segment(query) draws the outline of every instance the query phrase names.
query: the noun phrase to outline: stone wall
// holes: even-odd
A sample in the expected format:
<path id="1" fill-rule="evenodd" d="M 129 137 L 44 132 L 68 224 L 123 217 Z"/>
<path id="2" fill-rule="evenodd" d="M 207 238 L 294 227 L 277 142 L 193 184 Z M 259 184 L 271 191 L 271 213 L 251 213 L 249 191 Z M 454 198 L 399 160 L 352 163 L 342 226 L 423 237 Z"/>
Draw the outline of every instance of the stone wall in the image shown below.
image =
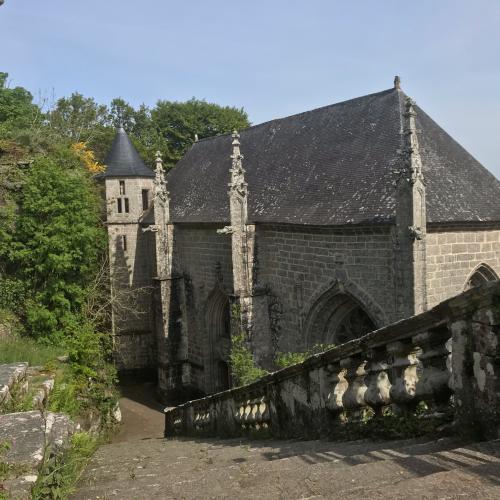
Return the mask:
<path id="1" fill-rule="evenodd" d="M 213 389 L 214 378 L 210 376 L 214 345 L 210 335 L 207 319 L 207 309 L 210 305 L 210 297 L 216 299 L 215 295 L 219 293 L 229 296 L 233 291 L 232 261 L 231 254 L 231 239 L 226 235 L 217 235 L 217 229 L 223 227 L 215 225 L 176 225 L 174 233 L 174 271 L 182 275 L 184 279 L 184 288 L 186 307 L 186 316 L 188 339 L 188 358 L 194 368 L 192 372 L 193 382 L 200 389 L 207 392 Z"/>
<path id="2" fill-rule="evenodd" d="M 384 419 L 388 411 L 414 421 L 420 419 L 428 426 L 431 419 L 442 421 L 448 416 L 453 422 L 451 429 L 460 434 L 472 433 L 490 439 L 500 438 L 500 331 L 500 281 L 472 289 L 429 310 L 307 359 L 301 363 L 268 375 L 250 385 L 236 388 L 165 410 L 165 435 L 236 436 L 258 434 L 283 438 L 328 436 L 336 438 L 345 436 L 346 425 L 362 423 L 369 409 L 377 418 Z"/>
<path id="3" fill-rule="evenodd" d="M 427 285 L 428 307 L 432 307 L 443 300 L 458 294 L 464 290 L 468 279 L 473 271 L 481 264 L 488 264 L 500 277 L 500 230 L 493 228 L 489 230 L 468 229 L 470 230 L 447 228 L 434 228 L 428 229 L 426 245 L 427 249 Z"/>
<path id="4" fill-rule="evenodd" d="M 257 285 L 268 286 L 271 292 L 271 322 L 277 330 L 277 348 L 281 351 L 296 351 L 304 348 L 305 340 L 303 334 L 309 311 L 317 299 L 335 285 L 343 287 L 359 301 L 372 318 L 377 328 L 399 318 L 395 310 L 394 261 L 391 233 L 389 227 L 366 228 L 298 227 L 281 225 L 259 226 L 257 228 Z"/>
<path id="5" fill-rule="evenodd" d="M 133 372 L 137 375 L 139 371 L 144 371 L 144 377 L 150 376 L 154 377 L 154 369 L 157 360 L 156 355 L 156 337 L 149 331 L 133 331 L 131 332 L 119 332 L 114 338 L 114 359 L 115 365 L 120 374 L 126 375 Z"/>

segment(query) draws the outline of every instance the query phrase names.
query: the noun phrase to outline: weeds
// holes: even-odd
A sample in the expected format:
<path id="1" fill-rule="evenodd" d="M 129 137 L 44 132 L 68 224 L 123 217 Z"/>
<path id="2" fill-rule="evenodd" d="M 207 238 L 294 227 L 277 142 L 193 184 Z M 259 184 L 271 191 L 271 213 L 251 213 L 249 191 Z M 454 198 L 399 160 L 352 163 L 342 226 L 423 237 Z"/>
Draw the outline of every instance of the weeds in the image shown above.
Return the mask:
<path id="1" fill-rule="evenodd" d="M 251 350 L 247 347 L 244 334 L 231 337 L 232 342 L 230 356 L 230 360 L 233 376 L 237 385 L 245 385 L 253 382 L 266 375 L 268 372 L 256 366 Z"/>
<path id="2" fill-rule="evenodd" d="M 59 499 L 65 499 L 75 490 L 74 486 L 78 480 L 96 449 L 98 445 L 98 440 L 86 432 L 73 434 L 70 446 L 63 454 L 59 455 L 46 457 L 45 461 L 38 479 L 32 491 L 32 500 Z"/>
<path id="3" fill-rule="evenodd" d="M 280 368 L 285 368 L 289 366 L 303 362 L 307 358 L 319 353 L 323 352 L 334 347 L 334 344 L 317 344 L 304 352 L 278 352 L 275 359 L 275 364 Z"/>

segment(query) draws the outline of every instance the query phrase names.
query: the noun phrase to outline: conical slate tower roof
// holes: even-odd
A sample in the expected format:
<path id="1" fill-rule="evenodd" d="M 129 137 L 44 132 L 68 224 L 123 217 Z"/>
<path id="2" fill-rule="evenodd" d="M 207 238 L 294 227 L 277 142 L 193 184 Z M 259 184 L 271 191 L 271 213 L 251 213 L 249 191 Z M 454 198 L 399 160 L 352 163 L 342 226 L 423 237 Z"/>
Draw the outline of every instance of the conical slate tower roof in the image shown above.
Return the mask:
<path id="1" fill-rule="evenodd" d="M 283 223 L 326 225 L 389 223 L 395 220 L 397 171 L 402 168 L 403 130 L 403 114 L 407 97 L 398 87 L 285 118 L 271 121 L 241 131 L 241 148 L 249 191 L 248 218 L 250 222 Z M 427 195 L 427 221 L 431 223 L 487 221 L 500 221 L 500 182 L 441 128 L 419 107 L 415 105 L 417 130 Z M 196 142 L 168 175 L 171 195 L 171 214 L 173 222 L 229 222 L 230 215 L 227 185 L 230 179 L 231 157 L 231 135 L 223 135 Z"/>
<path id="2" fill-rule="evenodd" d="M 109 152 L 105 159 L 106 170 L 102 177 L 154 177 L 154 172 L 145 165 L 124 129 L 120 127 L 117 132 Z"/>

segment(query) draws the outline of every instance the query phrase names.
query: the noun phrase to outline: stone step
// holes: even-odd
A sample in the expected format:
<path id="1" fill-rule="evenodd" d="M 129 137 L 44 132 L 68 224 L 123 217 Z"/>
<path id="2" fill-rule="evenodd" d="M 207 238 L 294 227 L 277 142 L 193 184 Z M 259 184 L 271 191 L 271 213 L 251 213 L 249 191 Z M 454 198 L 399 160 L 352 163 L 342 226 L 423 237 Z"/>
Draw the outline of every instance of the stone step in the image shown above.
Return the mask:
<path id="1" fill-rule="evenodd" d="M 13 394 L 16 391 L 23 393 L 27 390 L 26 378 L 28 367 L 28 363 L 24 362 L 19 363 L 5 364 L 0 365 L 0 409 L 12 400 Z"/>
<path id="2" fill-rule="evenodd" d="M 184 449 L 177 443 L 168 443 L 162 447 L 160 443 L 150 443 L 148 447 L 136 446 L 128 461 L 123 461 L 123 450 L 110 447 L 105 454 L 100 450 L 92 468 L 82 482 L 80 492 L 73 498 L 90 499 L 111 495 L 121 498 L 137 498 L 139 494 L 144 498 L 271 498 L 297 498 L 322 497 L 357 498 L 365 490 L 388 487 L 406 480 L 423 477 L 447 470 L 462 469 L 490 464 L 500 468 L 498 457 L 489 450 L 485 453 L 472 447 L 448 449 L 441 442 L 441 449 L 435 447 L 437 443 L 419 444 L 422 454 L 408 446 L 405 454 L 399 446 L 380 447 L 372 457 L 365 442 L 366 453 L 359 453 L 359 444 L 346 443 L 339 446 L 329 455 L 325 461 L 316 461 L 317 456 L 305 454 L 301 448 L 297 457 L 288 457 L 275 460 L 268 456 L 267 461 L 251 459 L 250 450 L 239 449 L 239 461 L 232 455 L 226 457 L 228 449 L 222 445 L 215 454 L 207 454 L 202 447 L 198 459 L 193 456 L 193 443 L 185 443 Z M 351 455 L 344 453 L 348 450 L 358 452 Z M 492 446 L 496 453 L 500 446 Z M 147 451 L 149 455 L 142 455 L 140 451 Z"/>
<path id="3" fill-rule="evenodd" d="M 378 460 L 381 455 L 384 459 L 395 455 L 400 456 L 404 454 L 429 453 L 440 450 L 453 448 L 461 444 L 461 440 L 448 438 L 431 441 L 422 438 L 385 442 L 376 442 L 365 440 L 347 442 L 309 441 L 249 441 L 245 439 L 220 441 L 214 440 L 148 440 L 147 453 L 157 452 L 171 459 L 177 460 L 178 454 L 186 459 L 198 459 L 203 458 L 211 461 L 214 465 L 218 464 L 222 466 L 245 462 L 261 462 L 268 463 L 281 460 L 289 460 L 301 462 L 316 463 L 331 461 L 339 457 L 350 457 L 352 464 L 356 461 Z M 129 442 L 101 446 L 102 453 L 106 454 L 107 447 L 113 449 L 118 463 L 122 460 L 127 461 L 129 456 L 125 451 L 130 449 L 133 445 Z M 135 450 L 141 450 L 144 442 L 140 442 L 139 447 L 134 446 Z M 123 449 L 123 455 L 118 451 Z M 384 455 L 386 449 L 388 454 Z"/>

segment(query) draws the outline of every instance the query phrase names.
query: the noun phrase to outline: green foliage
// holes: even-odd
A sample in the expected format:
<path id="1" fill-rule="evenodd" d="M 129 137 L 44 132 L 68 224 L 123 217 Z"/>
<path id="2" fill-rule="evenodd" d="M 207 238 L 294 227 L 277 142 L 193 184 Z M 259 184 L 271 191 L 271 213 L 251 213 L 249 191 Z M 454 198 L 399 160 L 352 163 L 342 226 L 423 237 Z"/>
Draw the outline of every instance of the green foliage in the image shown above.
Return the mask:
<path id="1" fill-rule="evenodd" d="M 67 97 L 60 98 L 57 102 L 54 109 L 48 113 L 49 125 L 62 136 L 66 136 L 77 142 L 89 140 L 92 135 L 101 128 L 109 125 L 109 114 L 107 106 L 96 103 L 93 98 L 87 98 L 76 92 Z"/>
<path id="2" fill-rule="evenodd" d="M 451 422 L 453 418 L 453 412 L 438 415 L 429 411 L 427 406 L 422 400 L 413 411 L 408 411 L 401 414 L 394 414 L 390 407 L 385 407 L 377 414 L 370 408 L 366 408 L 354 419 L 344 415 L 344 421 L 342 425 L 336 427 L 331 437 L 337 439 L 353 440 L 366 438 L 373 439 L 406 439 L 424 436 L 436 436 L 442 433 Z"/>
<path id="3" fill-rule="evenodd" d="M 17 128 L 26 128 L 33 124 L 40 116 L 40 111 L 37 106 L 32 103 L 33 97 L 29 91 L 21 87 L 8 88 L 8 73 L 0 72 L 0 124 L 4 129 L 8 129 L 12 127 Z"/>
<path id="4" fill-rule="evenodd" d="M 97 447 L 98 443 L 96 438 L 85 432 L 73 434 L 69 448 L 64 454 L 54 456 L 46 455 L 41 473 L 31 493 L 32 500 L 59 499 L 66 499 L 75 489 L 75 485 Z"/>
<path id="5" fill-rule="evenodd" d="M 59 356 L 64 354 L 64 348 L 51 345 L 43 345 L 32 339 L 14 335 L 0 339 L 0 364 L 4 364 L 13 363 L 21 361 L 26 361 L 32 366 L 46 366 L 49 362 L 53 362 Z"/>
<path id="6" fill-rule="evenodd" d="M 304 352 L 278 352 L 275 359 L 275 364 L 280 368 L 285 368 L 289 366 L 303 362 L 307 358 L 319 353 L 323 352 L 334 347 L 334 344 L 316 344 L 311 348 Z"/>
<path id="7" fill-rule="evenodd" d="M 253 382 L 266 375 L 268 372 L 256 366 L 252 353 L 247 345 L 244 334 L 240 334 L 232 337 L 231 342 L 230 362 L 232 370 L 232 374 L 235 380 L 235 385 L 245 385 Z"/>
<path id="8" fill-rule="evenodd" d="M 300 363 L 304 361 L 307 357 L 307 353 L 297 352 L 278 352 L 275 359 L 275 363 L 280 369 Z"/>
<path id="9" fill-rule="evenodd" d="M 249 126 L 248 116 L 244 110 L 226 106 L 226 107 L 193 98 L 186 102 L 158 101 L 157 105 L 151 112 L 151 119 L 163 139 L 167 141 L 169 150 L 165 152 L 165 163 L 172 165 L 176 163 L 193 143 L 195 134 L 201 139 L 231 132 L 235 129 L 240 130 Z"/>
<path id="10" fill-rule="evenodd" d="M 22 313 L 24 304 L 28 297 L 28 284 L 20 279 L 8 277 L 4 278 L 0 278 L 0 308 L 17 313 Z"/>
<path id="11" fill-rule="evenodd" d="M 19 210 L 14 230 L 10 236 L 9 247 L 4 251 L 5 267 L 16 278 L 1 280 L 0 289 L 8 287 L 9 303 L 14 304 L 24 293 L 26 324 L 31 334 L 55 343 L 60 341 L 73 325 L 75 315 L 81 310 L 86 298 L 86 287 L 92 280 L 105 246 L 105 233 L 100 223 L 100 202 L 90 180 L 84 171 L 65 168 L 58 162 L 48 158 L 38 158 L 28 173 L 19 202 Z M 30 291 L 26 297 L 26 290 Z"/>
<path id="12" fill-rule="evenodd" d="M 106 362 L 110 354 L 109 336 L 98 332 L 89 321 L 85 321 L 80 325 L 74 325 L 73 335 L 66 340 L 66 345 L 68 349 L 69 363 L 67 367 L 58 373 L 54 390 L 49 401 L 49 410 L 66 413 L 73 417 L 84 417 L 89 414 L 99 414 L 101 418 L 101 424 L 102 430 L 106 430 L 112 423 L 108 420 L 118 400 L 118 394 L 114 388 L 117 382 L 116 372 L 113 366 Z"/>

